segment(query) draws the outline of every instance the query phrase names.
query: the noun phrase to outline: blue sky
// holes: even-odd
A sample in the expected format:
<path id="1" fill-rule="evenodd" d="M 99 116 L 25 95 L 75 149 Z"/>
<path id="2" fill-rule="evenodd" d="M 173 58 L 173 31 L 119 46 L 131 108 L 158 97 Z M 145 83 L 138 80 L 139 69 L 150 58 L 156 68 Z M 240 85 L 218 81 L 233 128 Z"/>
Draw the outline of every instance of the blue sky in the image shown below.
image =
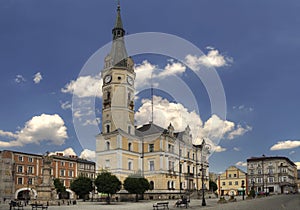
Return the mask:
<path id="1" fill-rule="evenodd" d="M 237 164 L 241 165 L 248 157 L 264 155 L 281 155 L 289 157 L 292 161 L 300 162 L 300 136 L 299 132 L 300 118 L 299 114 L 300 100 L 300 70 L 299 52 L 300 46 L 300 2 L 291 0 L 287 1 L 272 0 L 260 1 L 256 0 L 248 1 L 232 0 L 222 1 L 212 0 L 208 1 L 200 0 L 181 1 L 177 0 L 153 1 L 121 0 L 122 18 L 125 30 L 129 35 L 144 32 L 160 32 L 175 35 L 189 41 L 199 48 L 207 57 L 202 61 L 200 56 L 194 59 L 204 65 L 209 61 L 213 62 L 208 70 L 213 67 L 218 73 L 225 91 L 227 107 L 227 117 L 218 121 L 229 130 L 220 132 L 219 152 L 214 152 L 210 159 L 210 170 L 217 172 L 224 171 L 226 167 Z M 84 65 L 93 54 L 112 39 L 111 32 L 116 16 L 116 1 L 80 0 L 1 0 L 0 5 L 0 67 L 1 71 L 0 84 L 0 149 L 9 149 L 40 153 L 47 151 L 62 151 L 71 147 L 78 155 L 85 149 L 93 150 L 93 144 L 84 145 L 78 140 L 73 124 L 74 116 L 69 108 L 72 102 L 72 84 L 80 83 L 78 76 Z M 208 95 L 201 81 L 194 80 L 190 70 L 180 65 L 177 60 L 170 60 L 170 57 L 146 54 L 133 57 L 140 72 L 153 71 L 154 75 L 161 78 L 160 71 L 173 74 L 187 82 L 197 98 L 200 117 L 191 118 L 199 121 L 204 134 L 212 116 Z M 156 98 L 157 103 L 167 101 L 166 109 L 176 105 L 188 118 L 192 116 L 193 107 L 183 102 L 173 101 L 164 94 Z M 150 101 L 141 100 L 149 96 L 149 91 L 139 93 L 136 104 L 137 116 L 137 123 L 147 122 L 144 113 Z M 79 123 L 85 124 L 88 141 L 92 141 L 97 132 L 91 126 L 96 123 L 83 118 L 82 112 L 76 114 Z M 96 115 L 100 118 L 99 112 L 101 103 L 101 95 L 96 100 Z M 140 76 L 140 81 L 147 81 L 147 73 Z M 157 118 L 157 123 L 170 123 Z M 161 91 L 156 91 L 155 95 L 160 95 Z M 164 78 L 171 82 L 173 78 Z M 167 119 L 173 119 L 171 114 Z"/>

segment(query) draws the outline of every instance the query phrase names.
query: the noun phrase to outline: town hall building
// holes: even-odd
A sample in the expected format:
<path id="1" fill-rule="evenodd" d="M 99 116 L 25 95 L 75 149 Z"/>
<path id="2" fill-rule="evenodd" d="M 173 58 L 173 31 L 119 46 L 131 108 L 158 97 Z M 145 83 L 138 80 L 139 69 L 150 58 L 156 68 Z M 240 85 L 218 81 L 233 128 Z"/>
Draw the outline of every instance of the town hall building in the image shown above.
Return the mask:
<path id="1" fill-rule="evenodd" d="M 105 58 L 105 65 L 102 71 L 102 77 L 103 81 L 102 88 L 103 97 L 102 104 L 102 132 L 96 138 L 96 155 L 97 169 L 109 171 L 118 177 L 122 182 L 130 175 L 135 175 L 144 176 L 150 183 L 150 190 L 145 194 L 151 198 L 166 197 L 172 194 L 178 194 L 189 191 L 199 190 L 203 187 L 208 190 L 208 156 L 209 152 L 205 145 L 205 141 L 200 145 L 193 145 L 193 139 L 189 125 L 184 130 L 176 133 L 171 121 L 167 128 L 163 128 L 157 125 L 153 122 L 143 125 L 134 125 L 135 114 L 134 109 L 135 89 L 134 85 L 136 74 L 134 70 L 134 60 L 127 54 L 124 37 L 125 32 L 121 18 L 120 9 L 120 5 L 118 5 L 116 22 L 112 31 L 113 39 L 111 51 Z M 202 172 L 204 172 L 204 181 L 202 184 Z"/>

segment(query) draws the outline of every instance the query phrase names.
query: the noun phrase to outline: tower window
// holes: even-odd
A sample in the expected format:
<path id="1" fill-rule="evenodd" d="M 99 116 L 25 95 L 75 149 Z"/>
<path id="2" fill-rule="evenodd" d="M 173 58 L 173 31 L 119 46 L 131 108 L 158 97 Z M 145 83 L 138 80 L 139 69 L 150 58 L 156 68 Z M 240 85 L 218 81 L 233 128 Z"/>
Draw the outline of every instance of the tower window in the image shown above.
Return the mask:
<path id="1" fill-rule="evenodd" d="M 110 131 L 110 125 L 106 125 L 106 133 L 109 133 Z"/>
<path id="2" fill-rule="evenodd" d="M 107 100 L 111 99 L 110 98 L 110 94 L 111 94 L 108 90 L 107 95 Z"/>
<path id="3" fill-rule="evenodd" d="M 106 143 L 106 150 L 110 150 L 110 142 L 108 140 Z"/>
<path id="4" fill-rule="evenodd" d="M 149 144 L 149 152 L 154 152 L 154 144 Z"/>
<path id="5" fill-rule="evenodd" d="M 128 150 L 131 151 L 132 149 L 132 143 L 128 143 Z"/>

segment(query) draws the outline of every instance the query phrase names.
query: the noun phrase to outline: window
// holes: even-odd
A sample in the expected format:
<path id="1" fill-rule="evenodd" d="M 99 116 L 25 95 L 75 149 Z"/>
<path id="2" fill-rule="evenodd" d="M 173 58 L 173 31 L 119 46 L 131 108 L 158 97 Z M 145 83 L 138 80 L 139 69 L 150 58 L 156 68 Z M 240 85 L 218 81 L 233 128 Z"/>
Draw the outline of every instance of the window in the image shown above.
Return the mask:
<path id="1" fill-rule="evenodd" d="M 106 143 L 106 150 L 110 150 L 110 142 L 108 140 Z"/>
<path id="2" fill-rule="evenodd" d="M 17 168 L 18 172 L 19 173 L 23 173 L 23 166 L 18 166 L 18 170 Z"/>
<path id="3" fill-rule="evenodd" d="M 179 173 L 182 173 L 182 164 L 179 164 Z"/>
<path id="4" fill-rule="evenodd" d="M 23 156 L 19 156 L 18 159 L 20 162 L 23 162 Z"/>
<path id="5" fill-rule="evenodd" d="M 269 168 L 268 172 L 269 174 L 273 174 L 273 169 L 271 168 Z"/>
<path id="6" fill-rule="evenodd" d="M 69 177 L 73 177 L 73 171 L 71 170 L 69 170 Z"/>
<path id="7" fill-rule="evenodd" d="M 106 125 L 106 133 L 109 133 L 110 131 L 110 125 Z"/>
<path id="8" fill-rule="evenodd" d="M 229 185 L 232 185 L 232 181 L 229 181 Z"/>
<path id="9" fill-rule="evenodd" d="M 188 158 L 190 158 L 190 152 L 188 152 L 187 155 Z"/>
<path id="10" fill-rule="evenodd" d="M 254 171 L 252 170 L 250 170 L 250 174 L 253 175 L 254 175 Z"/>
<path id="11" fill-rule="evenodd" d="M 28 166 L 27 172 L 29 173 L 27 174 L 33 174 L 33 167 L 32 166 Z"/>
<path id="12" fill-rule="evenodd" d="M 235 181 L 235 185 L 238 185 L 238 181 Z"/>
<path id="13" fill-rule="evenodd" d="M 149 144 L 149 152 L 154 152 L 154 144 Z"/>
<path id="14" fill-rule="evenodd" d="M 222 182 L 222 186 L 225 186 L 227 184 L 224 182 Z"/>
<path id="15" fill-rule="evenodd" d="M 29 178 L 28 180 L 28 184 L 31 185 L 33 185 L 33 178 Z"/>
<path id="16" fill-rule="evenodd" d="M 133 165 L 132 160 L 129 160 L 128 163 L 128 170 L 132 170 L 133 169 Z"/>
<path id="17" fill-rule="evenodd" d="M 154 181 L 150 181 L 149 183 L 150 185 L 149 189 L 152 190 L 154 189 Z"/>
<path id="18" fill-rule="evenodd" d="M 60 176 L 65 176 L 65 170 L 60 170 Z"/>
<path id="19" fill-rule="evenodd" d="M 61 166 L 64 166 L 65 164 L 62 160 L 61 162 Z"/>
<path id="20" fill-rule="evenodd" d="M 174 171 L 174 162 L 173 161 L 169 161 L 169 169 L 170 171 Z"/>
<path id="21" fill-rule="evenodd" d="M 154 161 L 152 160 L 150 161 L 149 162 L 149 169 L 150 171 L 154 171 L 155 169 L 154 165 Z"/>
<path id="22" fill-rule="evenodd" d="M 23 183 L 23 178 L 19 177 L 17 180 L 17 183 L 20 185 L 24 184 Z"/>
<path id="23" fill-rule="evenodd" d="M 195 159 L 195 155 L 194 152 L 192 158 L 193 156 L 193 161 Z"/>
<path id="24" fill-rule="evenodd" d="M 261 169 L 258 169 L 258 173 L 259 175 L 263 173 L 262 172 Z"/>
<path id="25" fill-rule="evenodd" d="M 227 175 L 230 177 L 228 178 L 231 178 L 231 174 Z"/>
<path id="26" fill-rule="evenodd" d="M 32 157 L 28 157 L 28 162 L 33 162 L 33 158 Z"/>
<path id="27" fill-rule="evenodd" d="M 132 149 L 132 143 L 128 143 L 128 150 L 131 151 Z"/>
<path id="28" fill-rule="evenodd" d="M 285 168 L 281 168 L 281 172 L 284 173 L 288 172 L 287 171 L 287 169 Z"/>
<path id="29" fill-rule="evenodd" d="M 234 174 L 235 179 L 237 176 L 237 174 Z"/>
<path id="30" fill-rule="evenodd" d="M 269 183 L 273 183 L 274 181 L 274 177 L 269 177 L 268 180 Z"/>
<path id="31" fill-rule="evenodd" d="M 73 163 L 69 163 L 69 167 L 73 168 L 71 167 L 73 167 Z"/>

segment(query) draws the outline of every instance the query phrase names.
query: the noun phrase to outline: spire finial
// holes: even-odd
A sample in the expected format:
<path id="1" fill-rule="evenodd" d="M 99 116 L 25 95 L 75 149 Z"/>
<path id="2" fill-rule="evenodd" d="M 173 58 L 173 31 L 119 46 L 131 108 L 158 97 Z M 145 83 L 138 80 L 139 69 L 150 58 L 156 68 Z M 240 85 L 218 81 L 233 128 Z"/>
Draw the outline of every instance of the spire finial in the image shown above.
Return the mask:
<path id="1" fill-rule="evenodd" d="M 120 0 L 118 0 L 117 5 L 117 11 L 120 11 Z"/>

